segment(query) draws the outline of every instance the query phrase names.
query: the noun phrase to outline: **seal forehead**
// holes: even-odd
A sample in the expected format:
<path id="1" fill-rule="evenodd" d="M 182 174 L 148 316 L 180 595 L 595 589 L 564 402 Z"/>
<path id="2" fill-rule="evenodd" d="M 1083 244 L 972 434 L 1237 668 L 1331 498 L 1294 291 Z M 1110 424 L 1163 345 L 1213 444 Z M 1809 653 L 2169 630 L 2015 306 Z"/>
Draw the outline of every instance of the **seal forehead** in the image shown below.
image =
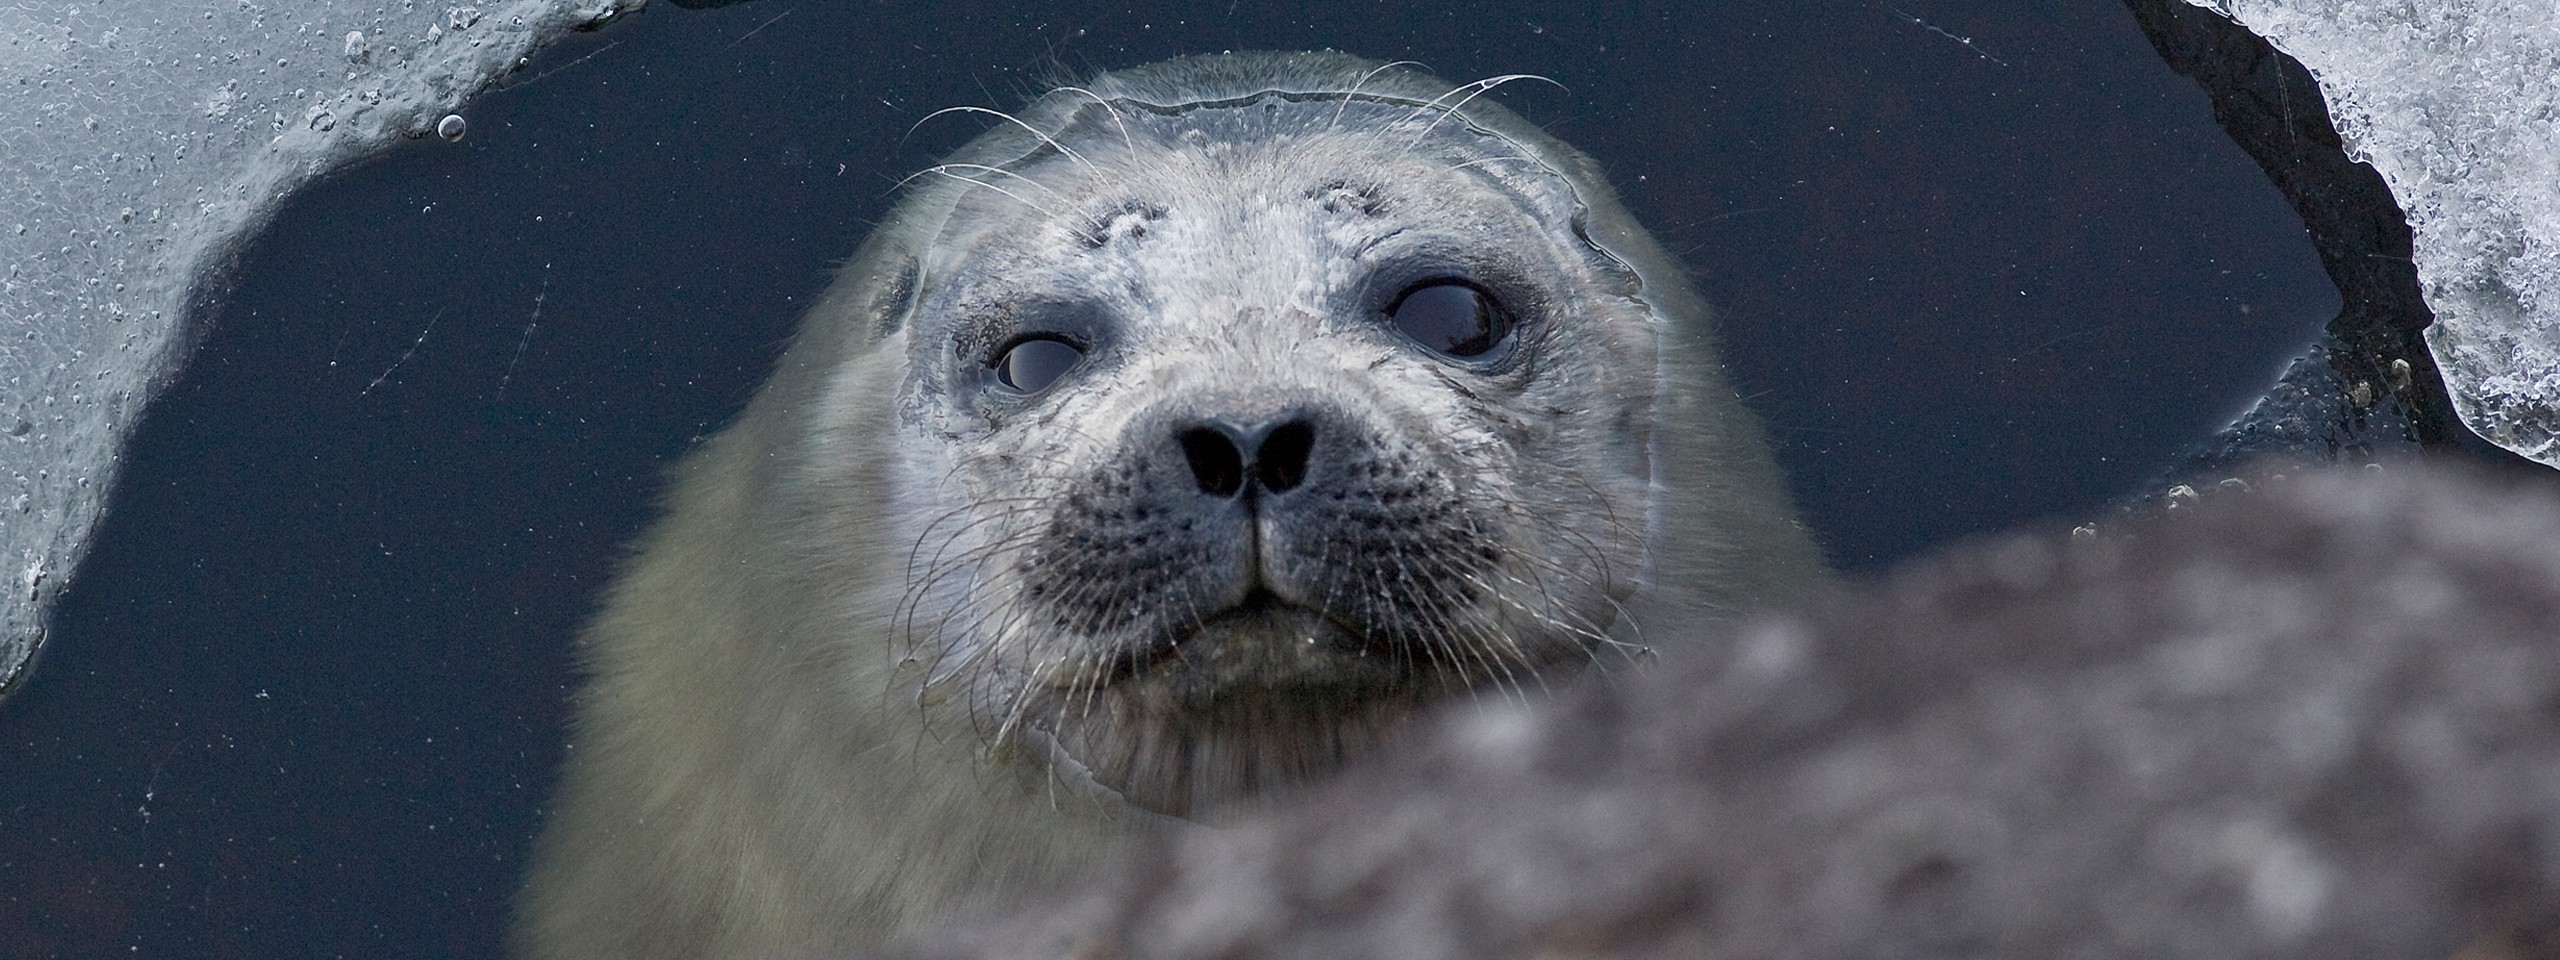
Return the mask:
<path id="1" fill-rule="evenodd" d="M 951 219 L 959 249 L 972 249 L 998 238 L 1021 242 L 1074 240 L 1089 249 L 1156 234 L 1151 222 L 1186 214 L 1208 229 L 1241 227 L 1275 213 L 1291 215 L 1309 204 L 1323 213 L 1378 219 L 1407 214 L 1406 228 L 1442 223 L 1458 230 L 1511 218 L 1523 229 L 1563 227 L 1581 208 L 1574 186 L 1533 148 L 1426 107 L 1359 99 L 1307 99 L 1272 93 L 1240 102 L 1165 108 L 1123 102 L 1089 104 L 1031 154 L 998 165 L 982 181 L 992 188 L 964 195 Z"/>
<path id="2" fill-rule="evenodd" d="M 966 191 L 956 204 L 927 275 L 986 286 L 992 299 L 1010 299 L 1023 290 L 1074 290 L 1081 296 L 1156 303 L 1172 309 L 1232 312 L 1252 307 L 1323 313 L 1327 299 L 1396 257 L 1430 256 L 1459 269 L 1470 261 L 1510 261 L 1523 273 L 1606 273 L 1610 259 L 1581 240 L 1573 224 L 1582 207 L 1574 185 L 1527 146 L 1404 103 L 1302 100 L 1270 95 L 1243 103 L 1166 112 L 1095 105 L 1031 155 L 984 177 L 990 189 Z"/>

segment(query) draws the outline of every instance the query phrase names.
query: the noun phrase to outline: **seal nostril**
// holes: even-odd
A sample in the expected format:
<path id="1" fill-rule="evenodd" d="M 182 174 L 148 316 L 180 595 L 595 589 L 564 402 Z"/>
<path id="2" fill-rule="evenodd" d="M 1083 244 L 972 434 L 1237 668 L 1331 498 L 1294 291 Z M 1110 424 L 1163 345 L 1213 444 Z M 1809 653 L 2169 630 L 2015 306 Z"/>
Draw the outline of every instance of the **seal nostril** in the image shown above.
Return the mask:
<path id="1" fill-rule="evenodd" d="M 1230 497 L 1240 492 L 1244 479 L 1244 465 L 1241 453 L 1226 433 L 1211 427 L 1195 427 L 1180 432 L 1178 439 L 1201 491 L 1212 496 Z"/>
<path id="2" fill-rule="evenodd" d="M 1256 454 L 1255 480 L 1270 493 L 1285 493 L 1300 485 L 1305 479 L 1314 438 L 1314 427 L 1303 420 L 1294 420 L 1272 429 L 1263 440 Z"/>

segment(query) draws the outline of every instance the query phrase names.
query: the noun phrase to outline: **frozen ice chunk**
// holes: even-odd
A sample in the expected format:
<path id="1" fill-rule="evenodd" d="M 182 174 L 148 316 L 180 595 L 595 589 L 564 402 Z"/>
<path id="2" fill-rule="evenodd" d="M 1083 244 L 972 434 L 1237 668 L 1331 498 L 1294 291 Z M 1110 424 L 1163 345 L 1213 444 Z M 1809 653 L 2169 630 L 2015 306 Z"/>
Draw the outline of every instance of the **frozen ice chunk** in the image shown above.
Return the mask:
<path id="1" fill-rule="evenodd" d="M 145 403 L 182 360 L 188 292 L 297 187 L 399 137 L 423 135 L 464 100 L 549 38 L 638 9 L 641 0 L 505 0 L 480 6 L 314 0 L 285 4 L 170 4 L 160 0 L 91 0 L 77 4 L 0 4 L 0 176 L 0 586 L 0 691 L 20 673 L 40 638 L 43 612 L 82 552 L 109 485 L 118 448 Z"/>
<path id="2" fill-rule="evenodd" d="M 2560 5 L 2499 0 L 2437 0 L 2416 4 L 2384 4 L 2361 0 L 2187 0 L 2231 18 L 2301 62 L 2317 79 L 2350 155 L 2375 167 L 2392 188 L 2414 231 L 2417 268 L 2436 321 L 2426 335 L 2460 417 L 2475 433 L 2533 460 L 2560 467 Z"/>

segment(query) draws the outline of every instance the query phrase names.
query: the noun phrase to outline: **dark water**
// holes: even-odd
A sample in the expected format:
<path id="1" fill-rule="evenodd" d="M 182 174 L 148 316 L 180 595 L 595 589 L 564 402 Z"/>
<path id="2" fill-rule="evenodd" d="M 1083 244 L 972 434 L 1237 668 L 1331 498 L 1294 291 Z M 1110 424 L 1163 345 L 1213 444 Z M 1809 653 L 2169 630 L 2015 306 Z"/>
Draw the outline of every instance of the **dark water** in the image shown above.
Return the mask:
<path id="1" fill-rule="evenodd" d="M 569 639 L 649 508 L 661 471 L 744 402 L 806 305 L 887 205 L 892 182 L 982 129 L 983 118 L 918 119 L 945 105 L 1013 106 L 1057 78 L 1220 48 L 1328 48 L 1421 61 L 1451 80 L 1529 71 L 1564 85 L 1510 84 L 1500 99 L 1599 157 L 1645 222 L 1700 272 L 1738 381 L 1769 423 L 1809 518 L 1842 567 L 1866 571 L 1948 539 L 2025 520 L 2091 517 L 2242 408 L 2336 309 L 2336 298 L 2286 204 L 2214 125 L 2202 93 L 2163 67 L 2115 0 L 1594 5 L 1569 13 L 1541 4 L 1175 4 L 1028 15 L 972 5 L 763 0 L 706 12 L 667 7 L 553 50 L 471 109 L 468 139 L 416 143 L 302 195 L 242 261 L 200 358 L 142 425 L 96 547 L 65 597 L 40 675 L 0 712 L 0 957 L 490 956 L 555 768 L 571 684 Z"/>

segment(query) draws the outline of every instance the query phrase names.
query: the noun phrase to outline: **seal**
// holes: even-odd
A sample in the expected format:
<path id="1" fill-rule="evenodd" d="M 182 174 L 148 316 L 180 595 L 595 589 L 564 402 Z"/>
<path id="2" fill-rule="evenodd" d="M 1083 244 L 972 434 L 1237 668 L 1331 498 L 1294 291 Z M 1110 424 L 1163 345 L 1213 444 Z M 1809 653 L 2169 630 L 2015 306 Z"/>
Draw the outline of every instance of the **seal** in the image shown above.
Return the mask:
<path id="1" fill-rule="evenodd" d="M 1624 211 L 1590 159 L 1479 95 L 1512 77 L 1451 86 L 1414 68 L 1331 53 L 1242 53 L 1171 60 L 1049 92 L 916 179 L 808 318 L 771 379 L 737 420 L 677 470 L 670 506 L 593 624 L 568 768 L 522 904 L 519 952 L 536 958 L 735 957 L 864 947 L 1069 866 L 1133 825 L 1206 819 L 1368 752 L 1430 703 L 1528 694 L 1821 582 L 1823 573 L 1756 427 L 1718 371 L 1703 305 L 1676 264 Z"/>

